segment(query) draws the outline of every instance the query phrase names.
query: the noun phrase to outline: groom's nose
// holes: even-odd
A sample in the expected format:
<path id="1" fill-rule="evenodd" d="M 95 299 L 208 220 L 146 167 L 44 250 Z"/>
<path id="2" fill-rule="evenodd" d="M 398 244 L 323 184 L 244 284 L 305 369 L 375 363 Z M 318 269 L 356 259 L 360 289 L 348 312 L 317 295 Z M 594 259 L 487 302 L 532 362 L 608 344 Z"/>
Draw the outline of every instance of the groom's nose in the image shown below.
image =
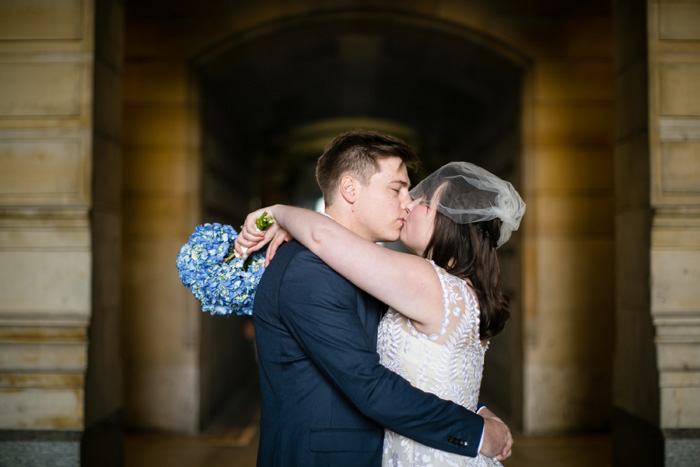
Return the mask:
<path id="1" fill-rule="evenodd" d="M 401 201 L 401 210 L 405 210 L 410 212 L 410 206 L 413 202 L 408 192 L 407 192 L 403 194 Z"/>

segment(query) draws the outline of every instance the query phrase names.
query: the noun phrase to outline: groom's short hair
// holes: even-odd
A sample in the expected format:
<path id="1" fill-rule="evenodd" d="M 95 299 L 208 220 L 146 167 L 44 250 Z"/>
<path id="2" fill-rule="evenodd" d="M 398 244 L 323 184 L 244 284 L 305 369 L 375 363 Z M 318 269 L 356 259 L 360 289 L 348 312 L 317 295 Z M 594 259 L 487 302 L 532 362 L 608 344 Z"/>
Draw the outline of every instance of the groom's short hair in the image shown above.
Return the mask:
<path id="1" fill-rule="evenodd" d="M 351 175 L 364 185 L 368 184 L 370 177 L 381 170 L 377 159 L 384 157 L 399 157 L 409 169 L 415 169 L 419 163 L 418 158 L 412 149 L 403 141 L 393 136 L 369 130 L 354 130 L 340 135 L 328 144 L 317 162 L 316 173 L 317 182 L 323 194 L 325 205 L 330 206 L 334 199 L 335 191 L 342 177 L 347 174 Z"/>

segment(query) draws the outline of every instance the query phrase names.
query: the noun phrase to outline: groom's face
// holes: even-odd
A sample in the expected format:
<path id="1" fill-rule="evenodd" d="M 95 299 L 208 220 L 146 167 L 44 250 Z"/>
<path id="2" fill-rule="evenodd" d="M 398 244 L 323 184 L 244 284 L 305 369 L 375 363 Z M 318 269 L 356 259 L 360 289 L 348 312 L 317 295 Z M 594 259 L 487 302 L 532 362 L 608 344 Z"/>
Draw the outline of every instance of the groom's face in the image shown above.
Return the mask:
<path id="1" fill-rule="evenodd" d="M 402 228 L 407 214 L 406 208 L 411 199 L 408 191 L 410 183 L 405 164 L 399 157 L 392 156 L 378 159 L 380 171 L 372 176 L 367 184 L 359 188 L 357 201 L 354 207 L 359 229 L 356 233 L 373 242 L 384 241 L 390 242 L 398 240 Z"/>

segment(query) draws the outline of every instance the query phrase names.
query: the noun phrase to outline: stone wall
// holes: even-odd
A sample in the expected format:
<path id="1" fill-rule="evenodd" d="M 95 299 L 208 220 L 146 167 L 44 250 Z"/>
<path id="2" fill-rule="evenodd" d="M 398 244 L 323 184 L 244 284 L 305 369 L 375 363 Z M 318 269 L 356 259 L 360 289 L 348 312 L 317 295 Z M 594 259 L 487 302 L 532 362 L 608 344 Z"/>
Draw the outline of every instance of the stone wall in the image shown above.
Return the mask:
<path id="1" fill-rule="evenodd" d="M 9 0 L 0 3 L 0 199 L 0 339 L 0 418 L 2 463 L 15 464 L 19 458 L 47 465 L 58 456 L 75 466 L 79 458 L 79 438 L 85 422 L 84 390 L 88 343 L 88 329 L 92 308 L 93 258 L 90 209 L 92 204 L 94 13 L 92 1 L 38 1 L 30 3 Z"/>

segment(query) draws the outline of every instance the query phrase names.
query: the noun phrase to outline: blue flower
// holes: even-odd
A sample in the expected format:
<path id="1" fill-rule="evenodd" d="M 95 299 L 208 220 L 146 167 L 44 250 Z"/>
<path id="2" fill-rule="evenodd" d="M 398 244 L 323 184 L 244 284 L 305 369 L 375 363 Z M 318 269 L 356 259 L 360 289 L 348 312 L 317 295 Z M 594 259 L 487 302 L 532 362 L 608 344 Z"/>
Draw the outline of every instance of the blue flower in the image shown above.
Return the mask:
<path id="1" fill-rule="evenodd" d="M 196 227 L 188 242 L 180 250 L 176 262 L 180 278 L 184 286 L 188 287 L 196 298 L 202 305 L 202 310 L 215 314 L 251 315 L 256 289 L 264 270 L 265 253 L 261 251 L 254 252 L 245 260 L 234 252 L 233 244 L 238 235 L 233 226 L 214 223 L 207 223 Z"/>

